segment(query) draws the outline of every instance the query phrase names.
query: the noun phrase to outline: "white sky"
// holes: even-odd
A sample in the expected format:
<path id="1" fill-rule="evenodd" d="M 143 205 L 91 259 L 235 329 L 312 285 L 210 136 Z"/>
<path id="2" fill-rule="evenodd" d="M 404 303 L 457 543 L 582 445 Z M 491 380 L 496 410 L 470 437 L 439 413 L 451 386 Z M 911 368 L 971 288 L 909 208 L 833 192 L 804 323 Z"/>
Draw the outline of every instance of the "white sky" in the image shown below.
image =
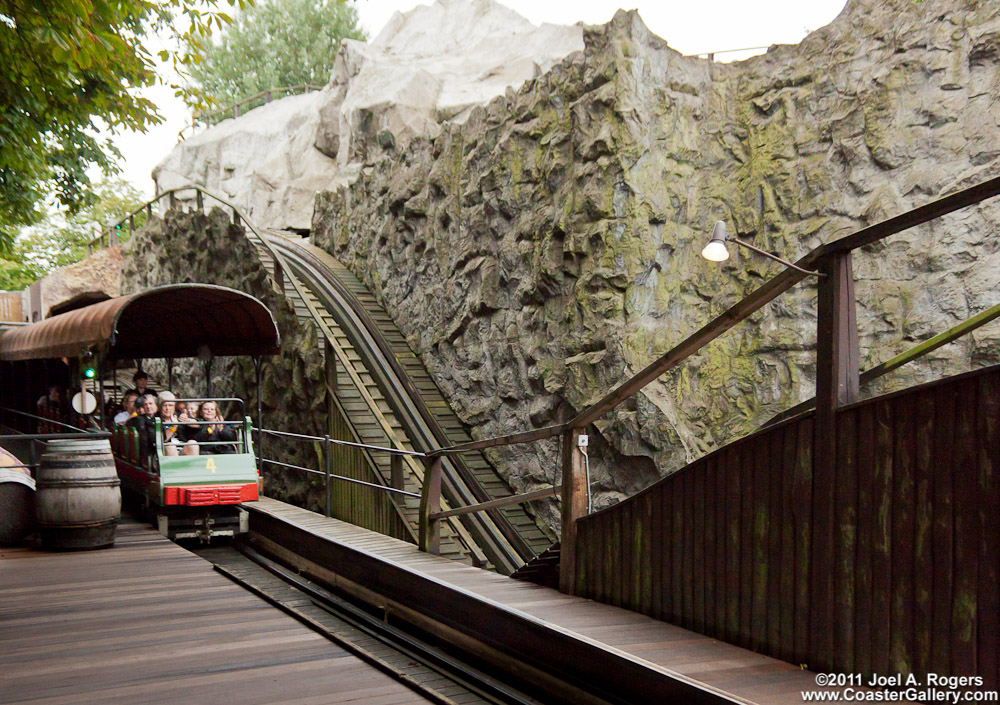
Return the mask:
<path id="1" fill-rule="evenodd" d="M 626 3 L 626 9 L 636 9 L 648 27 L 678 51 L 689 54 L 780 44 L 798 43 L 806 34 L 827 24 L 835 18 L 843 8 L 845 0 L 709 0 L 694 2 L 632 0 Z M 145 95 L 158 105 L 166 121 L 143 134 L 132 133 L 119 136 L 116 141 L 123 155 L 123 176 L 148 197 L 153 196 L 152 168 L 167 155 L 176 143 L 178 131 L 187 124 L 190 116 L 183 102 L 173 96 L 170 88 L 158 87 L 146 91 Z M 580 21 L 590 24 L 607 23 L 622 4 L 621 0 L 499 0 L 535 24 L 543 23 L 570 24 Z M 371 37 L 375 37 L 396 10 L 405 12 L 421 4 L 429 4 L 429 0 L 357 0 L 360 21 Z M 718 56 L 716 60 L 737 60 L 761 51 Z"/>

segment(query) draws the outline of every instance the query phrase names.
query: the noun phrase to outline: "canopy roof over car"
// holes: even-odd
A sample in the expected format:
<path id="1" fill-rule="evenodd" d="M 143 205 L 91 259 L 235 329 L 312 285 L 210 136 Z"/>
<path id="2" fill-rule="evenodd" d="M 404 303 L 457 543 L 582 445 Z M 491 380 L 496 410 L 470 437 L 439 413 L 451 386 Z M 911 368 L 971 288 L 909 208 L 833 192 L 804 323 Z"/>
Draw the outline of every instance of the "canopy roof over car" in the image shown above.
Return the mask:
<path id="1" fill-rule="evenodd" d="M 0 333 L 0 360 L 9 361 L 77 356 L 88 351 L 101 353 L 112 359 L 196 357 L 207 349 L 214 356 L 241 355 L 256 356 L 278 352 L 279 333 L 273 317 L 267 307 L 255 297 L 227 287 L 205 284 L 178 284 L 158 287 L 143 292 L 115 298 L 63 313 L 33 324 Z"/>

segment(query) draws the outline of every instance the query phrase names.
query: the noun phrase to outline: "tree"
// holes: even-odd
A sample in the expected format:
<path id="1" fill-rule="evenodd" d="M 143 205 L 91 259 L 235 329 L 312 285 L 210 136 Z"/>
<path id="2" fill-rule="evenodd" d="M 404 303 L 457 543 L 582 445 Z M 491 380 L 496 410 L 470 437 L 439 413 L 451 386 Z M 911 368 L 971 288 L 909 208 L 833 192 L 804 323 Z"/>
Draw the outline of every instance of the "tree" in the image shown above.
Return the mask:
<path id="1" fill-rule="evenodd" d="M 60 210 L 51 210 L 35 225 L 23 229 L 12 245 L 7 259 L 0 257 L 0 290 L 17 290 L 22 289 L 57 268 L 82 260 L 87 254 L 87 244 L 101 233 L 96 228 L 111 226 L 143 205 L 144 199 L 136 189 L 122 179 L 112 178 L 92 185 L 90 203 L 66 218 Z M 136 215 L 136 227 L 145 223 L 145 211 Z M 121 230 L 121 240 L 127 239 L 128 228 Z"/>
<path id="2" fill-rule="evenodd" d="M 218 105 L 227 106 L 269 89 L 306 84 L 323 85 L 327 83 L 340 42 L 346 38 L 364 40 L 366 35 L 357 25 L 357 11 L 353 4 L 336 0 L 262 0 L 238 15 L 235 21 L 220 33 L 218 43 L 205 43 L 201 50 L 193 50 L 201 60 L 191 66 L 190 75 L 198 84 L 196 91 Z"/>
<path id="3" fill-rule="evenodd" d="M 212 0 L 0 0 L 0 149 L 0 253 L 9 252 L 18 228 L 38 222 L 46 216 L 42 204 L 50 192 L 73 214 L 90 202 L 88 167 L 114 173 L 118 154 L 110 142 L 97 136 L 103 127 L 113 133 L 122 129 L 142 130 L 160 120 L 154 105 L 137 93 L 157 80 L 153 56 L 146 45 L 158 31 L 183 47 L 178 52 L 161 51 L 160 58 L 181 70 L 190 65 L 206 40 L 213 24 L 220 30 L 231 19 L 215 9 Z M 231 5 L 244 6 L 249 0 L 226 0 Z"/>

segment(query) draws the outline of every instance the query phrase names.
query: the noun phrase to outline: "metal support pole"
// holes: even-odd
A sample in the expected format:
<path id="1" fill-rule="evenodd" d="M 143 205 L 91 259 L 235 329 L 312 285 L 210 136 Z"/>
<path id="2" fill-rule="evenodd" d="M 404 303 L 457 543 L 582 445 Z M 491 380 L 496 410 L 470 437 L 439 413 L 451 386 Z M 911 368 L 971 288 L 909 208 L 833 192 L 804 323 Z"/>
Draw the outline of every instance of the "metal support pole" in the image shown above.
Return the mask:
<path id="1" fill-rule="evenodd" d="M 254 356 L 253 361 L 255 370 L 256 380 L 257 410 L 257 434 L 258 442 L 257 446 L 258 460 L 258 472 L 262 477 L 263 460 L 263 445 L 264 435 L 262 432 L 263 427 L 262 420 L 262 356 Z"/>
<path id="2" fill-rule="evenodd" d="M 106 405 L 105 393 L 103 355 L 98 353 L 96 357 L 97 363 L 97 372 L 99 391 L 99 398 L 98 403 L 100 428 L 107 429 L 105 409 Z"/>
<path id="3" fill-rule="evenodd" d="M 210 359 L 205 362 L 206 388 L 206 397 L 212 397 L 211 386 L 211 378 L 212 364 L 213 360 Z"/>
<path id="4" fill-rule="evenodd" d="M 430 517 L 440 512 L 442 461 L 440 455 L 432 458 L 425 458 L 425 473 L 421 496 L 419 512 L 419 524 L 418 541 L 420 550 L 436 555 L 440 554 L 440 519 Z"/>
<path id="5" fill-rule="evenodd" d="M 173 371 L 174 357 L 168 357 L 167 360 L 168 375 L 167 386 L 169 390 L 173 391 Z"/>
<path id="6" fill-rule="evenodd" d="M 331 477 L 332 461 L 330 437 L 328 433 L 324 439 L 325 473 L 325 513 L 328 518 L 331 516 Z"/>

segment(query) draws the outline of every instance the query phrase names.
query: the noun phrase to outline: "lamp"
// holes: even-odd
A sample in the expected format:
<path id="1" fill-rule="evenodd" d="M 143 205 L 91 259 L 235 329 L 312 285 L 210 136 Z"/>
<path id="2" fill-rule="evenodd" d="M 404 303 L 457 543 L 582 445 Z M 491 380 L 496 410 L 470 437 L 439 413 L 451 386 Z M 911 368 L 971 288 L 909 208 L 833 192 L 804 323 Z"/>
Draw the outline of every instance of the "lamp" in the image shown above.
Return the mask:
<path id="1" fill-rule="evenodd" d="M 761 255 L 778 262 L 784 266 L 812 276 L 821 277 L 826 275 L 821 272 L 811 271 L 802 268 L 737 238 L 729 238 L 724 221 L 717 221 L 714 227 L 710 241 L 703 249 L 701 254 L 705 259 L 715 262 L 722 262 L 729 258 L 729 253 L 725 244 L 727 240 L 747 248 Z"/>

